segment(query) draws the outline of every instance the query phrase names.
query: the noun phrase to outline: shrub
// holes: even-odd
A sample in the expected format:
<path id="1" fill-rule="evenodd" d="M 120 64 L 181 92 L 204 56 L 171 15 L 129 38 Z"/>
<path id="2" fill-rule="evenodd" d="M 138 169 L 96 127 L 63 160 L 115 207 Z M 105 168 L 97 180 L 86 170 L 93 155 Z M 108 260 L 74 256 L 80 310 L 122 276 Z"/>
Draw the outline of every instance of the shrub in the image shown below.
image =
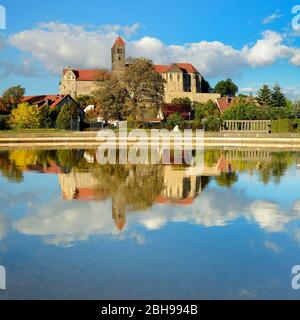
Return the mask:
<path id="1" fill-rule="evenodd" d="M 293 133 L 300 132 L 300 120 L 298 119 L 293 119 L 295 120 L 289 119 L 282 119 L 278 120 L 273 120 L 272 123 L 272 132 L 275 133 L 287 133 L 289 132 Z"/>
<path id="2" fill-rule="evenodd" d="M 9 116 L 5 115 L 0 115 L 0 130 L 7 130 L 9 128 L 8 124 Z"/>
<path id="3" fill-rule="evenodd" d="M 172 114 L 167 120 L 166 124 L 167 128 L 171 129 L 172 128 L 176 127 L 178 124 L 179 128 L 182 128 L 184 125 L 184 120 L 180 114 L 181 113 L 175 112 L 177 113 Z"/>
<path id="4" fill-rule="evenodd" d="M 23 104 L 19 104 L 17 108 L 13 109 L 8 122 L 10 127 L 14 129 L 20 130 L 21 129 L 37 129 L 41 127 L 42 125 L 42 116 L 40 110 L 38 110 L 36 106 L 31 106 L 26 103 L 21 103 Z"/>
<path id="5" fill-rule="evenodd" d="M 220 119 L 211 117 L 210 117 L 205 120 L 205 130 L 208 131 L 219 131 L 220 129 Z"/>
<path id="6" fill-rule="evenodd" d="M 222 120 L 268 120 L 270 117 L 268 113 L 268 108 L 263 107 L 252 104 L 247 103 L 247 101 L 240 100 L 240 101 L 235 104 L 231 107 L 226 110 L 222 115 Z"/>
<path id="7" fill-rule="evenodd" d="M 220 115 L 220 112 L 216 104 L 211 100 L 210 100 L 206 103 L 202 103 L 194 102 L 195 116 L 195 118 L 200 119 L 212 117 L 216 117 L 217 119 Z"/>
<path id="8" fill-rule="evenodd" d="M 71 125 L 72 120 L 76 121 L 78 119 L 79 113 L 77 109 L 77 106 L 72 104 L 71 105 L 67 104 L 62 107 L 60 112 L 56 120 L 56 127 L 59 129 L 66 130 L 70 130 L 71 128 L 72 130 Z"/>

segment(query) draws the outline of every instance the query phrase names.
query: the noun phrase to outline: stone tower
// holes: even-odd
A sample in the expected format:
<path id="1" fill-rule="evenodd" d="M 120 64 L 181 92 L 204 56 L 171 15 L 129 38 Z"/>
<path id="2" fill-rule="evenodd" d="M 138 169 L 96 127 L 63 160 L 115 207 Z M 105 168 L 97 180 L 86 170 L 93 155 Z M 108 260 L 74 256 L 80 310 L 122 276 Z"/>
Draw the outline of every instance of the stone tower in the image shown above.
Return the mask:
<path id="1" fill-rule="evenodd" d="M 113 75 L 114 75 L 121 78 L 125 76 L 125 72 L 126 48 L 126 44 L 123 39 L 119 36 L 115 42 L 111 50 L 112 52 L 112 69 Z"/>

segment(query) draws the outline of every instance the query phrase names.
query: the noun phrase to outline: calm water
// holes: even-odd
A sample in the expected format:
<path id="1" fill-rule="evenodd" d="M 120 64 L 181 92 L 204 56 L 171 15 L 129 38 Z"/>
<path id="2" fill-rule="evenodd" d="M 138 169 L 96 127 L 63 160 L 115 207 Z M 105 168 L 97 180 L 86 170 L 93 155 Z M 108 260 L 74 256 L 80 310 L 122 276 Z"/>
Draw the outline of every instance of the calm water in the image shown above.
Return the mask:
<path id="1" fill-rule="evenodd" d="M 291 268 L 300 263 L 300 153 L 246 150 L 205 150 L 205 169 L 201 177 L 195 168 L 168 165 L 144 166 L 98 165 L 95 160 L 95 150 L 2 150 L 0 156 L 0 264 L 6 267 L 7 275 L 7 291 L 0 291 L 0 299 L 203 299 L 255 299 L 300 298 L 300 292 L 291 288 Z"/>

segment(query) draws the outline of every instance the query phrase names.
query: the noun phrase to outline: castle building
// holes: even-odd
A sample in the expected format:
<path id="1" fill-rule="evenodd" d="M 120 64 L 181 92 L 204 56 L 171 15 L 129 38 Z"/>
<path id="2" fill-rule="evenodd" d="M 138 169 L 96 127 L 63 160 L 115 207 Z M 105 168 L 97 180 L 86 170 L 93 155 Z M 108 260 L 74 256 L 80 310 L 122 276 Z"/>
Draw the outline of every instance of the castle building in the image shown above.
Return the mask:
<path id="1" fill-rule="evenodd" d="M 220 98 L 220 94 L 203 93 L 202 86 L 204 78 L 192 64 L 188 63 L 175 63 L 168 65 L 154 65 L 154 69 L 165 79 L 165 103 L 171 103 L 174 98 L 184 98 L 188 97 L 193 101 L 201 102 L 205 103 L 209 100 L 215 101 L 216 99 Z M 99 70 L 91 70 L 73 69 L 69 67 L 69 68 L 63 70 L 62 79 L 60 85 L 60 92 L 65 95 L 68 94 L 75 98 L 81 95 L 89 95 L 97 89 L 98 74 Z M 126 61 L 126 42 L 119 36 L 115 42 L 111 50 L 112 74 L 122 79 L 125 76 L 128 65 Z"/>

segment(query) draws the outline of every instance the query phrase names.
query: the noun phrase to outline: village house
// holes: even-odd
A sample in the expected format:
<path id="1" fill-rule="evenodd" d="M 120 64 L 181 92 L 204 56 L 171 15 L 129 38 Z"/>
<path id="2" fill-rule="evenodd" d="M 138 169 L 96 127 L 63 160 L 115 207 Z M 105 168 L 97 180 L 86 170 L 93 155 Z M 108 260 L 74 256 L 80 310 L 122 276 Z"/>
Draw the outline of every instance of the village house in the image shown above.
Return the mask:
<path id="1" fill-rule="evenodd" d="M 23 102 L 30 104 L 28 105 L 33 105 L 38 107 L 39 108 L 46 106 L 50 107 L 51 108 L 56 108 L 60 109 L 63 106 L 67 104 L 75 104 L 77 105 L 76 101 L 69 95 L 39 95 L 35 96 L 24 96 L 23 98 Z"/>

